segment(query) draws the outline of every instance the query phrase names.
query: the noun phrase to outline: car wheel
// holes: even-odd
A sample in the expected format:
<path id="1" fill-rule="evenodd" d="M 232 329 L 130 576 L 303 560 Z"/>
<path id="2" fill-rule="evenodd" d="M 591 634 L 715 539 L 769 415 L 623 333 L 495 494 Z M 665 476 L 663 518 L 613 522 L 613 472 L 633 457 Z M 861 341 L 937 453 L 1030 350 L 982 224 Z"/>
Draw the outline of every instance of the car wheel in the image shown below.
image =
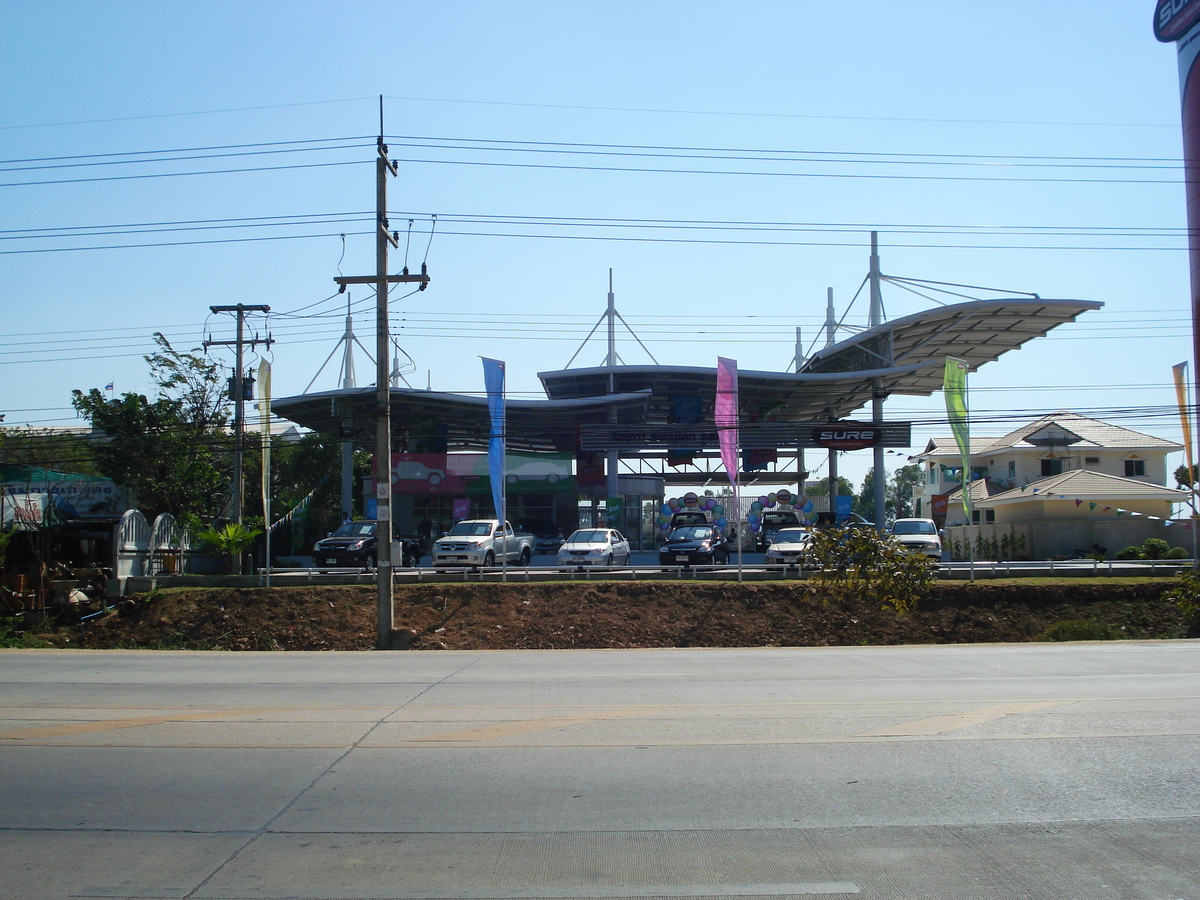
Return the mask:
<path id="1" fill-rule="evenodd" d="M 488 551 L 485 556 L 483 564 L 484 567 L 493 567 L 495 564 L 495 557 L 493 551 Z"/>
<path id="2" fill-rule="evenodd" d="M 610 553 L 606 556 L 605 563 L 606 567 L 612 567 L 614 560 L 614 555 Z"/>
<path id="3" fill-rule="evenodd" d="M 531 561 L 531 555 L 528 549 L 523 549 L 520 558 L 520 566 L 529 566 Z"/>

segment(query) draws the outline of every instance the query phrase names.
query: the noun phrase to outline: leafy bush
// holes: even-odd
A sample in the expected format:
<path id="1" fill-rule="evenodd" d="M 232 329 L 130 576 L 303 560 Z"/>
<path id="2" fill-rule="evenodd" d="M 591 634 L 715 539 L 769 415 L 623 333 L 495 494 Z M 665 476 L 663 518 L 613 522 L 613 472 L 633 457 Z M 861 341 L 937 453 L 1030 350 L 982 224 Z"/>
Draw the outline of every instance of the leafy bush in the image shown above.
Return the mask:
<path id="1" fill-rule="evenodd" d="M 1200 575 L 1193 571 L 1183 571 L 1178 573 L 1176 586 L 1163 594 L 1162 599 L 1176 604 L 1184 620 L 1188 637 L 1200 637 Z"/>
<path id="2" fill-rule="evenodd" d="M 1165 559 L 1170 560 L 1181 560 L 1190 558 L 1190 555 L 1188 551 L 1182 547 L 1173 547 L 1166 554 Z"/>
<path id="3" fill-rule="evenodd" d="M 1116 553 L 1116 559 L 1121 560 L 1140 560 L 1145 558 L 1142 547 L 1136 546 L 1129 546 Z"/>
<path id="4" fill-rule="evenodd" d="M 813 580 L 826 595 L 876 600 L 902 614 L 911 610 L 927 595 L 936 577 L 937 563 L 923 554 L 911 552 L 889 537 L 879 534 L 874 528 L 831 528 L 818 530 L 813 537 L 812 556 L 818 568 Z"/>
<path id="5" fill-rule="evenodd" d="M 28 627 L 23 627 L 14 620 L 8 619 L 0 619 L 0 647 L 7 648 L 30 649 L 45 648 L 53 645 L 42 636 L 50 629 L 44 625 L 39 625 Z"/>
<path id="6" fill-rule="evenodd" d="M 1040 636 L 1040 640 L 1057 642 L 1074 641 L 1114 640 L 1120 638 L 1120 632 L 1105 623 L 1094 622 L 1089 620 L 1076 619 L 1074 620 L 1062 620 L 1053 624 Z"/>
<path id="7" fill-rule="evenodd" d="M 1159 538 L 1147 538 L 1142 546 L 1143 558 L 1146 559 L 1157 560 L 1165 558 L 1170 549 L 1168 542 Z"/>

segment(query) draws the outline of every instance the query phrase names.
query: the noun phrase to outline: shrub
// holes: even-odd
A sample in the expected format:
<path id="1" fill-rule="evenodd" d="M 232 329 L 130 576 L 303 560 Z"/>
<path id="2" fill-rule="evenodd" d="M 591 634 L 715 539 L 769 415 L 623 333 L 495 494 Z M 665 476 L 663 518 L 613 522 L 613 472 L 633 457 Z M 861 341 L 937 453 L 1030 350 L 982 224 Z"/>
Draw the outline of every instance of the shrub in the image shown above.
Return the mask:
<path id="1" fill-rule="evenodd" d="M 1188 637 L 1200 637 L 1200 575 L 1192 571 L 1183 571 L 1178 574 L 1176 586 L 1163 594 L 1162 600 L 1176 603 L 1183 618 Z"/>
<path id="2" fill-rule="evenodd" d="M 261 532 L 257 527 L 252 529 L 236 523 L 229 523 L 218 529 L 210 527 L 203 530 L 196 535 L 201 543 L 208 546 L 227 557 L 227 569 L 232 571 L 234 558 L 239 556 L 245 552 Z"/>
<path id="3" fill-rule="evenodd" d="M 1145 558 L 1142 547 L 1136 546 L 1129 546 L 1116 553 L 1116 559 L 1121 560 L 1140 560 Z"/>
<path id="4" fill-rule="evenodd" d="M 1081 619 L 1074 620 L 1062 620 L 1051 625 L 1041 636 L 1040 640 L 1057 642 L 1074 641 L 1114 640 L 1120 637 L 1120 633 L 1107 624 Z"/>
<path id="5" fill-rule="evenodd" d="M 1143 558 L 1146 559 L 1157 560 L 1165 558 L 1170 549 L 1168 542 L 1159 538 L 1147 538 L 1142 546 Z"/>
<path id="6" fill-rule="evenodd" d="M 819 529 L 814 536 L 812 554 L 818 570 L 812 581 L 828 595 L 874 600 L 902 614 L 911 610 L 927 595 L 936 577 L 937 564 L 922 554 L 909 551 L 895 541 L 871 528 L 833 529 Z"/>
<path id="7" fill-rule="evenodd" d="M 1182 547 L 1173 547 L 1166 554 L 1165 559 L 1172 560 L 1181 560 L 1190 558 L 1190 555 L 1188 551 Z"/>

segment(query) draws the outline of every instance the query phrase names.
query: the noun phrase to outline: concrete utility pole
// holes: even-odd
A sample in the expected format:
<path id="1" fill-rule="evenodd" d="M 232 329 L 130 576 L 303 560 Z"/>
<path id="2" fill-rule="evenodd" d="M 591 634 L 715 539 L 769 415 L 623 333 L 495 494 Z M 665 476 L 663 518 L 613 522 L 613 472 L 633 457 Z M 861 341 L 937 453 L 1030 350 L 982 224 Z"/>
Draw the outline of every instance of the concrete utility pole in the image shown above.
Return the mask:
<path id="1" fill-rule="evenodd" d="M 869 276 L 870 282 L 870 297 L 869 326 L 876 327 L 883 323 L 880 262 L 878 253 L 877 232 L 871 232 L 871 250 Z M 873 449 L 874 491 L 874 517 L 877 530 L 883 532 L 885 528 L 885 502 L 886 474 L 884 462 L 884 446 L 878 442 Z M 883 390 L 882 378 L 873 378 L 872 383 L 872 422 L 877 425 L 883 425 L 883 401 L 886 396 Z M 884 349 L 886 358 L 882 364 L 889 367 L 892 363 L 892 354 L 889 336 Z"/>
<path id="2" fill-rule="evenodd" d="M 233 381 L 234 419 L 233 425 L 234 437 L 233 511 L 236 524 L 243 525 L 243 480 L 244 424 L 243 406 L 244 400 L 244 382 L 243 359 L 245 316 L 247 312 L 268 313 L 271 307 L 264 305 L 248 305 L 238 304 L 230 306 L 209 306 L 212 313 L 232 312 L 236 314 L 237 322 L 236 340 L 230 341 L 205 340 L 203 344 L 206 349 L 211 346 L 236 346 L 236 358 Z M 269 347 L 274 341 L 269 335 L 264 339 L 254 338 L 251 342 L 252 349 L 260 342 Z M 235 561 L 240 575 L 241 560 Z"/>
<path id="3" fill-rule="evenodd" d="M 375 421 L 376 433 L 374 471 L 377 507 L 377 649 L 393 649 L 392 635 L 394 624 L 394 594 L 392 556 L 393 520 L 391 498 L 391 424 L 390 413 L 388 292 L 390 283 L 418 283 L 421 291 L 426 288 L 430 280 L 423 262 L 421 275 L 411 275 L 405 266 L 402 275 L 388 275 L 388 246 L 398 247 L 398 233 L 389 232 L 387 213 L 387 175 L 398 175 L 398 165 L 387 158 L 388 149 L 383 136 L 383 107 L 380 97 L 380 132 L 377 143 L 377 263 L 375 276 L 338 277 L 333 280 L 343 289 L 349 284 L 374 284 L 376 292 L 376 398 Z"/>
<path id="4" fill-rule="evenodd" d="M 609 290 L 607 296 L 607 346 L 608 350 L 604 364 L 608 369 L 608 391 L 610 395 L 616 393 L 615 376 L 615 367 L 618 363 L 618 357 L 616 352 L 615 323 L 616 316 L 615 297 L 613 290 L 613 270 L 609 268 Z M 608 451 L 606 470 L 606 494 L 608 498 L 618 498 L 618 479 L 619 453 L 616 449 Z M 617 419 L 616 409 L 610 405 L 607 418 L 610 423 L 615 423 Z M 606 519 L 610 516 L 606 505 Z M 607 522 L 610 526 L 615 527 L 612 522 Z"/>

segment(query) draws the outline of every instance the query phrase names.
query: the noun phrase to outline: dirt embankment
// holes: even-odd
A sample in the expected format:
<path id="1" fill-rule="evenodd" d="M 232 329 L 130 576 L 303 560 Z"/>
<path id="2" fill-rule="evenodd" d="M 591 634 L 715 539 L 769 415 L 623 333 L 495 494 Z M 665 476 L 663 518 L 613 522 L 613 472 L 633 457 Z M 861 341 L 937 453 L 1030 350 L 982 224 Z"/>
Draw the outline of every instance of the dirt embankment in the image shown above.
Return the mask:
<path id="1" fill-rule="evenodd" d="M 856 600 L 826 601 L 813 597 L 801 583 L 734 584 L 730 583 L 602 582 L 543 584 L 433 584 L 397 587 L 395 623 L 404 642 L 416 650 L 807 646 L 996 642 L 1039 640 L 1055 623 L 1079 619 L 1103 627 L 1109 637 L 1172 638 L 1187 636 L 1178 609 L 1161 598 L 1171 579 L 1087 579 L 1046 583 L 1034 580 L 941 582 L 915 612 L 904 615 Z M 259 650 L 368 650 L 376 639 L 376 599 L 374 586 L 320 586 L 259 589 L 173 589 L 127 600 L 120 612 L 80 626 L 64 627 L 47 638 L 63 647 Z"/>

